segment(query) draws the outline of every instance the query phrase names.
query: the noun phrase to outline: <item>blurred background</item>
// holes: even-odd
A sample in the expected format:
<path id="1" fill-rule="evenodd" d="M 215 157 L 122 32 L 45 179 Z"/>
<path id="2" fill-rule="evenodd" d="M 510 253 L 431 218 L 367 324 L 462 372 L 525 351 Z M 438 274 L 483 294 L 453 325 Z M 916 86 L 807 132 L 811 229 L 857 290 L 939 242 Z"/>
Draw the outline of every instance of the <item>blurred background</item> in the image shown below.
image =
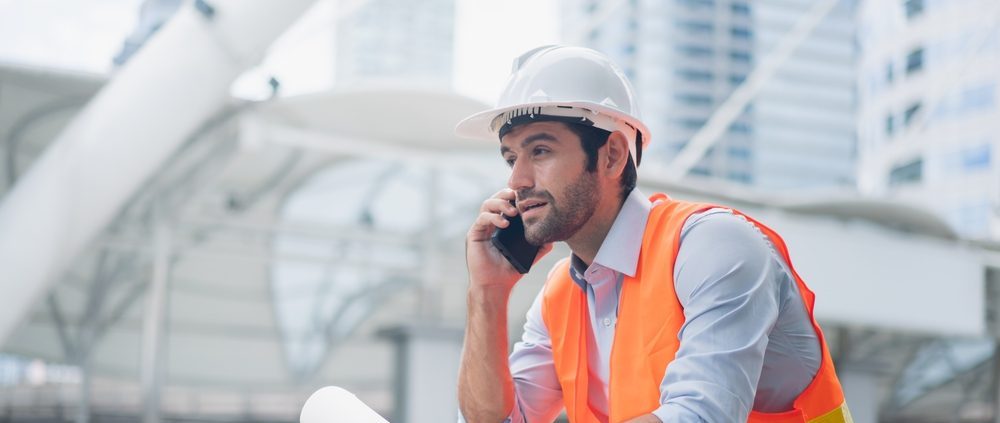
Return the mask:
<path id="1" fill-rule="evenodd" d="M 464 235 L 482 200 L 504 185 L 507 171 L 493 143 L 455 139 L 451 129 L 464 116 L 489 107 L 502 88 L 514 57 L 534 46 L 556 43 L 590 46 L 612 56 L 633 81 L 653 138 L 640 170 L 640 189 L 741 208 L 784 234 L 798 271 L 818 294 L 817 309 L 856 422 L 1000 422 L 1000 272 L 1000 103 L 1000 3 L 995 0 L 515 0 L 496 2 L 467 0 L 0 0 L 0 422 L 294 422 L 308 394 L 324 385 L 342 385 L 394 423 L 455 421 L 455 386 L 465 313 Z M 526 310 L 542 284 L 543 270 L 520 281 L 510 302 L 510 336 L 518 339 Z M 569 251 L 561 246 L 538 267 L 544 269 Z"/>

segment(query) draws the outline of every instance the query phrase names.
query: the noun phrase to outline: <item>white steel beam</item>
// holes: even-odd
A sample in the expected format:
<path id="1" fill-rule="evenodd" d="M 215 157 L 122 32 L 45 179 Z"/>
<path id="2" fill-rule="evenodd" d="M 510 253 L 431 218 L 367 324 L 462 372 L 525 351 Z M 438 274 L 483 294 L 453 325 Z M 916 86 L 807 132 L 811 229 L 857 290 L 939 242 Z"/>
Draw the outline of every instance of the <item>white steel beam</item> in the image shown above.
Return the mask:
<path id="1" fill-rule="evenodd" d="M 823 0 L 815 2 L 813 6 L 761 61 L 752 71 L 746 79 L 712 115 L 705 124 L 692 138 L 665 170 L 664 178 L 673 181 L 677 181 L 684 177 L 697 163 L 708 149 L 717 142 L 734 121 L 775 73 L 840 0 Z"/>
<path id="2" fill-rule="evenodd" d="M 262 0 L 258 1 L 220 0 L 200 3 L 201 8 L 185 7 L 127 63 L 61 134 L 0 204 L 0 298 L 4 298 L 4 307 L 0 307 L 0 344 L 5 342 L 11 331 L 74 259 L 91 246 L 97 236 L 133 196 L 206 118 L 230 101 L 229 86 L 245 69 L 260 61 L 269 45 L 306 10 L 313 0 Z"/>

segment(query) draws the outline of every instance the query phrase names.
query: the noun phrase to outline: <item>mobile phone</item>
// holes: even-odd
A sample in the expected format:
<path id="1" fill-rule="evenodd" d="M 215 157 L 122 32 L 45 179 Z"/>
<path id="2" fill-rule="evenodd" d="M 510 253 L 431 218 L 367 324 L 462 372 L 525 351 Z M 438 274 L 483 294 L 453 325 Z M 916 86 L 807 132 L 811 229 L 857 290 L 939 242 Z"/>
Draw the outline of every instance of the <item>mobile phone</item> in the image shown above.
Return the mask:
<path id="1" fill-rule="evenodd" d="M 504 216 L 510 224 L 505 228 L 498 228 L 493 234 L 491 238 L 491 242 L 520 274 L 526 274 L 530 269 L 540 248 L 531 244 L 526 240 L 524 233 L 524 225 L 520 214 L 513 217 Z"/>

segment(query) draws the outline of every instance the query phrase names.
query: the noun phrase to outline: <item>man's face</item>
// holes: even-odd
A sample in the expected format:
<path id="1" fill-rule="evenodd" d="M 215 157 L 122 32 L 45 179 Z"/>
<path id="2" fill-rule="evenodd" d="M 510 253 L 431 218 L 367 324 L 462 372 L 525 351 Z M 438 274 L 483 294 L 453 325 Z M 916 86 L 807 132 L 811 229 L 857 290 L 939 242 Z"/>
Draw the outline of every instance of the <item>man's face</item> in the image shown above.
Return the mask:
<path id="1" fill-rule="evenodd" d="M 587 158 L 579 139 L 563 122 L 536 122 L 518 126 L 504 136 L 501 142 L 501 154 L 512 170 L 507 186 L 517 193 L 517 206 L 525 224 L 525 236 L 529 243 L 537 245 L 570 239 L 593 215 L 600 197 L 597 174 L 586 171 Z"/>

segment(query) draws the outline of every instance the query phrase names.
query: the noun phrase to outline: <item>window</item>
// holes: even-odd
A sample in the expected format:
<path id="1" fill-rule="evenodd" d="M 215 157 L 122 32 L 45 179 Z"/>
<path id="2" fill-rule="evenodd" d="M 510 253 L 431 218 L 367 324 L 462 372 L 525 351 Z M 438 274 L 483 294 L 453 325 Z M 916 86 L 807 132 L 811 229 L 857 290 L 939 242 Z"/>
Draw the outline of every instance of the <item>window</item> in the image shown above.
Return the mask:
<path id="1" fill-rule="evenodd" d="M 735 122 L 729 127 L 729 132 L 743 134 L 748 134 L 751 132 L 750 127 L 747 123 L 739 122 Z"/>
<path id="2" fill-rule="evenodd" d="M 676 24 L 677 28 L 689 33 L 696 34 L 706 34 L 714 32 L 714 26 L 711 22 L 695 21 L 678 21 Z"/>
<path id="3" fill-rule="evenodd" d="M 743 51 L 734 50 L 730 52 L 730 59 L 734 61 L 741 62 L 750 62 L 751 58 L 750 53 Z"/>
<path id="4" fill-rule="evenodd" d="M 887 83 L 892 83 L 894 78 L 894 68 L 892 63 L 891 62 L 887 64 L 886 69 L 886 79 Z"/>
<path id="5" fill-rule="evenodd" d="M 727 178 L 730 180 L 749 184 L 752 182 L 752 178 L 750 174 L 746 172 L 736 171 L 732 171 L 727 174 Z"/>
<path id="6" fill-rule="evenodd" d="M 965 171 L 972 171 L 988 169 L 990 165 L 991 157 L 991 144 L 985 144 L 976 147 L 964 149 L 960 154 L 962 167 Z"/>
<path id="7" fill-rule="evenodd" d="M 679 125 L 687 129 L 695 129 L 693 130 L 700 129 L 706 123 L 706 119 L 690 118 L 684 118 L 682 119 L 678 119 L 677 122 Z"/>
<path id="8" fill-rule="evenodd" d="M 915 160 L 895 167 L 890 172 L 890 179 L 889 177 L 890 186 L 896 186 L 917 183 L 922 180 L 923 162 L 922 157 Z"/>
<path id="9" fill-rule="evenodd" d="M 714 0 L 677 0 L 678 3 L 691 8 L 714 8 Z"/>
<path id="10" fill-rule="evenodd" d="M 923 69 L 924 53 L 924 48 L 917 48 L 907 55 L 906 64 L 906 74 L 910 75 L 914 73 Z"/>
<path id="11" fill-rule="evenodd" d="M 995 104 L 995 95 L 996 87 L 995 83 L 988 83 L 984 85 L 967 88 L 961 92 L 959 109 L 963 111 L 969 111 L 987 109 L 992 109 Z"/>
<path id="12" fill-rule="evenodd" d="M 691 69 L 680 69 L 675 73 L 682 78 L 689 81 L 708 82 L 713 80 L 714 76 L 711 72 L 699 70 Z"/>
<path id="13" fill-rule="evenodd" d="M 687 45 L 677 46 L 678 51 L 686 56 L 691 57 L 708 57 L 712 56 L 714 52 L 712 48 L 708 47 Z"/>
<path id="14" fill-rule="evenodd" d="M 914 118 L 920 110 L 922 106 L 921 103 L 918 102 L 913 104 L 904 111 L 903 123 L 905 127 L 909 127 L 911 125 Z"/>
<path id="15" fill-rule="evenodd" d="M 750 149 L 746 147 L 733 146 L 728 148 L 727 152 L 729 157 L 741 159 L 748 159 L 753 155 Z"/>
<path id="16" fill-rule="evenodd" d="M 904 5 L 906 15 L 909 20 L 923 13 L 924 7 L 924 0 L 905 0 Z"/>
<path id="17" fill-rule="evenodd" d="M 731 6 L 731 10 L 733 14 L 740 15 L 750 15 L 750 6 L 746 3 L 732 3 Z"/>
<path id="18" fill-rule="evenodd" d="M 748 39 L 752 38 L 752 33 L 750 29 L 743 27 L 732 27 L 730 30 L 732 37 L 736 39 Z"/>
<path id="19" fill-rule="evenodd" d="M 729 76 L 730 83 L 734 85 L 738 85 L 743 83 L 746 79 L 746 75 L 733 74 Z"/>
<path id="20" fill-rule="evenodd" d="M 712 97 L 708 95 L 702 94 L 681 93 L 676 95 L 675 98 L 680 102 L 688 105 L 695 106 L 709 106 L 713 103 Z"/>
<path id="21" fill-rule="evenodd" d="M 890 137 L 893 135 L 894 131 L 894 115 L 890 114 L 886 116 L 885 125 L 885 131 L 886 135 Z"/>

